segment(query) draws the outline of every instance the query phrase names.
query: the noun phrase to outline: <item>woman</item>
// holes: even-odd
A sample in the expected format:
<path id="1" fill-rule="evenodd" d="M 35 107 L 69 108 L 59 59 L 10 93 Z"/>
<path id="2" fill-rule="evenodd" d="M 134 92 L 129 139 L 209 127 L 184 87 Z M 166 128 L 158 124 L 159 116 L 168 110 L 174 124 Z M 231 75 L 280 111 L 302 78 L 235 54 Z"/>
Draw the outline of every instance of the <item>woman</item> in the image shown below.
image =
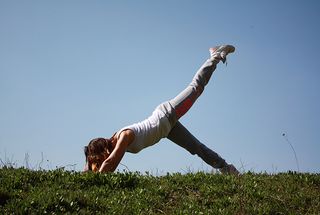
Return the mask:
<path id="1" fill-rule="evenodd" d="M 192 154 L 196 154 L 200 157 L 207 163 L 213 167 L 218 169 L 223 173 L 228 173 L 237 174 L 239 173 L 233 165 L 229 164 L 215 152 L 208 148 L 190 133 L 178 120 L 189 110 L 196 100 L 202 93 L 217 65 L 221 61 L 226 63 L 226 56 L 230 53 L 234 52 L 235 48 L 230 45 L 223 45 L 209 49 L 210 57 L 201 67 L 197 72 L 189 86 L 173 99 L 159 105 L 154 111 L 150 117 L 143 121 L 123 128 L 114 134 L 110 139 L 102 138 L 98 138 L 91 140 L 85 148 L 86 163 L 84 171 L 91 170 L 95 172 L 114 172 L 126 152 L 137 153 L 141 150 L 158 142 L 162 138 L 167 138 L 187 150 Z"/>

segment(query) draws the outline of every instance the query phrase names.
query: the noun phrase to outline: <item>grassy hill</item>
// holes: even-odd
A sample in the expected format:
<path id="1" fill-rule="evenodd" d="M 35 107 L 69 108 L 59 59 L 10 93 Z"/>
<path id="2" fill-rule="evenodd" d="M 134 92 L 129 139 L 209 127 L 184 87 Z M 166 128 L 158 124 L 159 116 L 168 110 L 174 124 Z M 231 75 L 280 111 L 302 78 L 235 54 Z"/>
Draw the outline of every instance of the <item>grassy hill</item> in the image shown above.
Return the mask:
<path id="1" fill-rule="evenodd" d="M 47 213 L 102 214 L 320 214 L 320 174 L 300 174 L 291 172 L 272 175 L 247 173 L 238 177 L 207 173 L 171 174 L 159 177 L 130 172 L 124 173 L 100 174 L 70 172 L 62 170 L 46 171 L 34 171 L 22 168 L 16 169 L 2 167 L 0 171 L 0 214 L 43 214 Z"/>

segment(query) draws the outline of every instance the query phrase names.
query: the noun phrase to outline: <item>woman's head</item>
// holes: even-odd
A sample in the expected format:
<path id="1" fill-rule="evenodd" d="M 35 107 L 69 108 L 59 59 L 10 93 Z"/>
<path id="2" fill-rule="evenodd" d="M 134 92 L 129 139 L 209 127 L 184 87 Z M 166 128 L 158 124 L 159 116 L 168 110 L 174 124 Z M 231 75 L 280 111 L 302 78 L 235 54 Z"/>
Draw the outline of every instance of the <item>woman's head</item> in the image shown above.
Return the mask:
<path id="1" fill-rule="evenodd" d="M 111 141 L 110 139 L 102 138 L 95 138 L 90 141 L 88 145 L 84 147 L 84 151 L 88 165 L 89 170 L 95 171 L 96 173 L 100 167 L 103 161 L 108 158 L 108 157 L 112 151 L 112 146 Z"/>

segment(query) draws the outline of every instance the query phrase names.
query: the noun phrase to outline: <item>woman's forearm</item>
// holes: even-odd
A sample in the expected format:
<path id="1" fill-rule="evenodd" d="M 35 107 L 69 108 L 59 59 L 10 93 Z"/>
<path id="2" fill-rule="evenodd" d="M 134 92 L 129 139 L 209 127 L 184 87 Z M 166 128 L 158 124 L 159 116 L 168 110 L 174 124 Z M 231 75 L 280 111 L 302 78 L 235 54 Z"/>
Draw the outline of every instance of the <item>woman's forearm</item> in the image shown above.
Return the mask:
<path id="1" fill-rule="evenodd" d="M 111 159 L 106 159 L 102 164 L 99 170 L 99 172 L 114 172 L 116 169 L 118 165 L 111 161 Z"/>

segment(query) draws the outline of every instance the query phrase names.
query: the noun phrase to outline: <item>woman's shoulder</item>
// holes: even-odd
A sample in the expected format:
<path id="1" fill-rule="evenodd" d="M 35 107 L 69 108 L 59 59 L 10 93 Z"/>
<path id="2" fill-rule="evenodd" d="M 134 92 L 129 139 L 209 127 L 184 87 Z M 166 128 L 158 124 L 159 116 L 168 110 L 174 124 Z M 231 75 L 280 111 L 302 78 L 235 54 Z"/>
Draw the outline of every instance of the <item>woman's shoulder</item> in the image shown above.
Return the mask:
<path id="1" fill-rule="evenodd" d="M 118 140 L 120 139 L 124 139 L 130 141 L 130 142 L 134 140 L 135 134 L 133 130 L 129 128 L 124 128 L 126 129 L 122 129 L 118 131 L 116 135 Z"/>

